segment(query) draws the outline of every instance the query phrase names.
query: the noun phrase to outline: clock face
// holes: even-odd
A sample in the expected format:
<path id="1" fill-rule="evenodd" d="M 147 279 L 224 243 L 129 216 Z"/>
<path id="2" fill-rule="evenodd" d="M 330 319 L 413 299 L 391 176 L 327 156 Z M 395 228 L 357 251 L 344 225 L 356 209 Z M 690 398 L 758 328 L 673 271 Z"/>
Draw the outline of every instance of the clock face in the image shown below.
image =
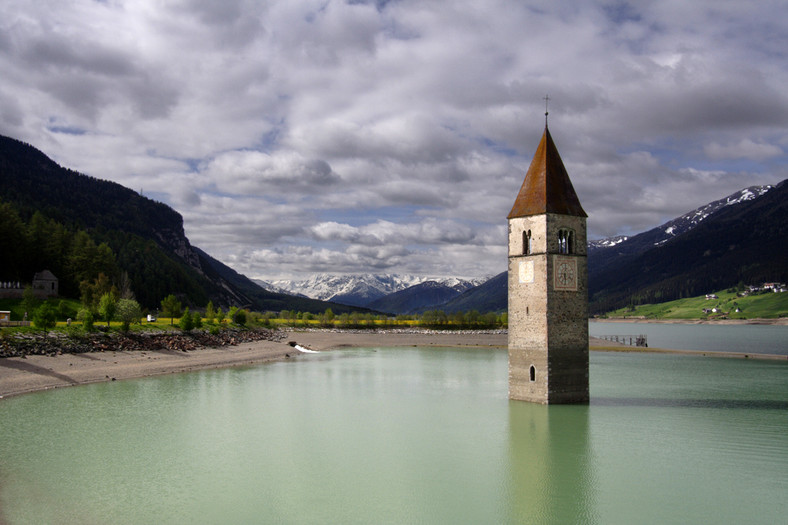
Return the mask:
<path id="1" fill-rule="evenodd" d="M 568 257 L 556 257 L 554 265 L 554 289 L 558 290 L 573 291 L 577 291 L 577 262 L 574 258 Z"/>
<path id="2" fill-rule="evenodd" d="M 570 284 L 574 281 L 574 270 L 569 263 L 564 262 L 560 264 L 558 270 L 558 281 L 562 286 L 566 286 Z"/>
<path id="3" fill-rule="evenodd" d="M 534 271 L 534 261 L 521 261 L 519 264 L 519 283 L 533 283 L 535 274 Z"/>

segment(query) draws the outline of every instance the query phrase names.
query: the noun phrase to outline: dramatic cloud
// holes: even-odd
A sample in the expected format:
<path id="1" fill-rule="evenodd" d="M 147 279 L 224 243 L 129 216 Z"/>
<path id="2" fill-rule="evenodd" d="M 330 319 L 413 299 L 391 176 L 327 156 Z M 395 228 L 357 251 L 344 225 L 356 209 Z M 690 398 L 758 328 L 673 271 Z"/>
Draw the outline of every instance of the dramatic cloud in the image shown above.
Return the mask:
<path id="1" fill-rule="evenodd" d="M 105 0 L 8 0 L 0 6 L 0 133 L 31 143 L 63 165 L 97 177 L 113 180 L 171 205 L 184 216 L 186 231 L 193 243 L 247 275 L 266 279 L 301 277 L 314 272 L 388 272 L 479 277 L 505 270 L 507 215 L 544 128 L 544 95 L 549 94 L 550 128 L 589 219 L 590 237 L 636 233 L 749 185 L 777 183 L 788 176 L 788 76 L 785 2 L 764 0 L 756 8 L 741 2 L 659 0 L 643 3 L 613 0 L 575 1 L 287 0 Z"/>

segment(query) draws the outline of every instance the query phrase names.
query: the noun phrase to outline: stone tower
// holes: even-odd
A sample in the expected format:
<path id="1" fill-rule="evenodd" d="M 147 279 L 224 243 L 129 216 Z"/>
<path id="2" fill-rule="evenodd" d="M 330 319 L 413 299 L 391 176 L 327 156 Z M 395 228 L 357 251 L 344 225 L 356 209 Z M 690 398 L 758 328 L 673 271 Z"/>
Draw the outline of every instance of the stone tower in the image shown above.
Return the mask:
<path id="1" fill-rule="evenodd" d="M 547 404 L 558 403 L 581 403 L 589 401 L 588 298 L 587 277 L 586 214 L 582 208 L 547 126 L 508 218 L 508 307 L 509 398 Z"/>

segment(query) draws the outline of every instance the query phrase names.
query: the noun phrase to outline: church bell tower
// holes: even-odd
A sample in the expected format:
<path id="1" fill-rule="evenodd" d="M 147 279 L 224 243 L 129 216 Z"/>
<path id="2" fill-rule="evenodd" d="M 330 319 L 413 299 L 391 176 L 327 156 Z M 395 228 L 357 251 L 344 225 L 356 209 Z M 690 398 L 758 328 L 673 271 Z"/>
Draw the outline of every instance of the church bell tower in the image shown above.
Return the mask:
<path id="1" fill-rule="evenodd" d="M 509 398 L 545 404 L 562 403 L 583 403 L 589 401 L 589 361 L 586 214 L 581 205 L 546 124 L 545 130 L 508 218 L 508 310 Z"/>

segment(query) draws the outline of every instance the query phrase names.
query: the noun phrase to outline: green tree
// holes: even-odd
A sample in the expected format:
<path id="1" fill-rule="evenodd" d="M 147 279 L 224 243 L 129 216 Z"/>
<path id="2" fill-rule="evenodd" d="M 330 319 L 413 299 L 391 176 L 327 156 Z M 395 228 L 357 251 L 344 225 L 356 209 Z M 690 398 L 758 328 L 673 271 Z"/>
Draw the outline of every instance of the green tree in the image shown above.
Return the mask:
<path id="1" fill-rule="evenodd" d="M 247 319 L 247 315 L 245 309 L 236 309 L 232 316 L 232 321 L 236 324 L 242 326 L 246 325 Z"/>
<path id="2" fill-rule="evenodd" d="M 23 298 L 21 304 L 23 310 L 26 316 L 31 315 L 36 309 L 38 305 L 39 301 L 36 297 L 31 286 L 26 286 L 23 292 Z"/>
<path id="3" fill-rule="evenodd" d="M 122 324 L 122 332 L 128 332 L 131 322 L 138 322 L 142 314 L 140 305 L 136 300 L 125 298 L 127 299 L 120 299 L 117 303 L 117 316 Z"/>
<path id="4" fill-rule="evenodd" d="M 218 323 L 221 324 L 223 323 L 225 318 L 225 314 L 221 308 L 221 307 L 216 310 L 215 318 Z"/>
<path id="5" fill-rule="evenodd" d="M 202 317 L 200 313 L 198 312 L 194 312 L 193 317 L 193 327 L 198 329 L 203 327 L 202 326 Z"/>
<path id="6" fill-rule="evenodd" d="M 117 301 L 112 293 L 106 293 L 100 297 L 98 312 L 101 319 L 106 321 L 109 328 L 110 322 L 114 319 L 117 311 Z"/>
<path id="7" fill-rule="evenodd" d="M 78 312 L 77 316 L 77 320 L 82 322 L 83 329 L 87 332 L 92 332 L 94 323 L 94 316 L 90 309 L 84 308 Z"/>
<path id="8" fill-rule="evenodd" d="M 71 245 L 71 250 L 67 257 L 66 264 L 66 269 L 73 279 L 78 282 L 87 281 L 94 279 L 98 276 L 98 272 L 93 273 L 93 261 L 96 255 L 96 247 L 94 242 L 85 231 L 79 231 L 73 237 Z"/>
<path id="9" fill-rule="evenodd" d="M 482 315 L 482 324 L 486 327 L 490 328 L 495 327 L 498 323 L 498 316 L 493 312 L 488 312 Z"/>
<path id="10" fill-rule="evenodd" d="M 25 232 L 26 228 L 14 206 L 8 203 L 0 203 L 0 254 L 4 254 L 0 258 L 0 274 L 5 279 L 21 280 L 28 277 L 25 272 L 28 243 Z"/>
<path id="11" fill-rule="evenodd" d="M 120 274 L 119 283 L 119 297 L 122 299 L 135 299 L 134 293 L 132 289 L 132 284 L 128 274 L 125 270 Z"/>
<path id="12" fill-rule="evenodd" d="M 65 300 L 61 300 L 58 304 L 57 309 L 58 316 L 62 319 L 64 319 L 72 317 L 73 310 L 71 310 L 68 304 Z"/>
<path id="13" fill-rule="evenodd" d="M 38 308 L 37 308 L 33 314 L 33 322 L 36 328 L 47 331 L 56 325 L 56 321 L 57 313 L 55 308 L 47 302 L 45 302 Z"/>
<path id="14" fill-rule="evenodd" d="M 360 326 L 361 322 L 361 315 L 359 312 L 355 311 L 349 315 L 350 320 L 349 323 L 352 326 L 356 327 Z"/>
<path id="15" fill-rule="evenodd" d="M 81 281 L 79 285 L 80 293 L 80 299 L 83 305 L 94 313 L 98 311 L 99 303 L 100 298 L 105 294 L 110 293 L 117 297 L 117 291 L 112 285 L 108 276 L 101 271 L 92 282 L 85 280 Z"/>
<path id="16" fill-rule="evenodd" d="M 179 326 L 182 330 L 187 332 L 191 331 L 194 327 L 193 318 L 189 311 L 188 306 L 184 311 L 182 316 L 179 321 Z"/>
<path id="17" fill-rule="evenodd" d="M 210 324 L 214 323 L 214 319 L 216 314 L 212 301 L 209 301 L 206 307 L 205 314 L 206 321 Z"/>
<path id="18" fill-rule="evenodd" d="M 174 323 L 174 318 L 181 316 L 181 304 L 173 294 L 170 294 L 161 301 L 162 315 L 171 319 L 171 327 Z"/>
<path id="19" fill-rule="evenodd" d="M 40 211 L 36 211 L 31 218 L 28 227 L 28 237 L 30 246 L 34 248 L 31 261 L 34 268 L 39 268 L 52 267 L 51 263 L 56 259 L 56 250 L 53 244 L 54 232 L 56 224 L 45 217 Z"/>

